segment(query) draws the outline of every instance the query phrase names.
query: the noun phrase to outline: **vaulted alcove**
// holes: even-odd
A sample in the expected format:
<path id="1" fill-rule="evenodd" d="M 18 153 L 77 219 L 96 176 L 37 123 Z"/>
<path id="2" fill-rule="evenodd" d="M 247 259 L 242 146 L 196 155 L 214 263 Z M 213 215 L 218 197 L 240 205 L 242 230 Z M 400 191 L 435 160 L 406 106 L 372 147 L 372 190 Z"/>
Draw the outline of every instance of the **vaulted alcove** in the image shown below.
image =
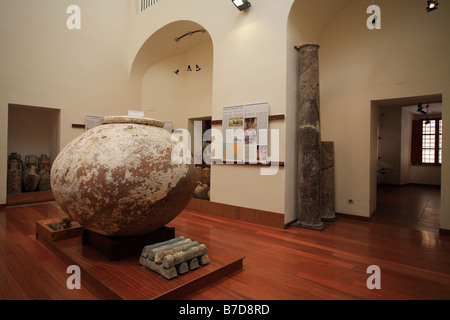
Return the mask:
<path id="1" fill-rule="evenodd" d="M 140 76 L 142 80 L 141 93 L 141 108 L 146 116 L 167 122 L 172 130 L 189 132 L 190 140 L 181 142 L 186 142 L 193 155 L 194 152 L 195 135 L 201 134 L 199 140 L 203 140 L 203 134 L 206 130 L 211 128 L 212 102 L 213 48 L 212 40 L 207 30 L 197 23 L 190 21 L 176 21 L 165 26 L 154 32 L 142 46 L 134 61 L 132 73 Z M 208 186 L 201 186 L 208 189 L 211 187 L 209 178 L 210 166 L 203 161 L 196 161 L 198 176 L 198 181 Z M 201 121 L 203 129 L 196 133 L 194 121 Z M 209 194 L 207 190 L 204 196 L 193 196 L 209 201 Z"/>

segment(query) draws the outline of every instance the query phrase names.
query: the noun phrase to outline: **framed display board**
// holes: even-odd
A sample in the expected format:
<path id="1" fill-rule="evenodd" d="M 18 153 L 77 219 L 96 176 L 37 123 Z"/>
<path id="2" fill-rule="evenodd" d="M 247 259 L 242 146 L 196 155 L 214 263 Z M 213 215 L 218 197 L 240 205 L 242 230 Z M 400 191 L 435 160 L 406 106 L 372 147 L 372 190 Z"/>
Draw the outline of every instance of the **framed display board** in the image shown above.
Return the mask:
<path id="1" fill-rule="evenodd" d="M 224 152 L 223 153 L 223 161 L 230 163 L 248 163 L 252 164 L 268 162 L 268 139 L 269 117 L 269 104 L 265 102 L 255 104 L 232 106 L 223 108 L 223 118 L 222 123 Z"/>

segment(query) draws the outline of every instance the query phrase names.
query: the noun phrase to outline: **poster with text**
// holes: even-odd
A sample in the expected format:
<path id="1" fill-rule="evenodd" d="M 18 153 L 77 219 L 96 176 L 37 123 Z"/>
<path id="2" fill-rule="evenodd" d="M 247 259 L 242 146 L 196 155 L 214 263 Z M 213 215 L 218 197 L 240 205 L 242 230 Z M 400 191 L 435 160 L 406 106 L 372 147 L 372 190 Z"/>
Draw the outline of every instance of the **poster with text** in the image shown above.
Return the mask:
<path id="1" fill-rule="evenodd" d="M 265 162 L 267 159 L 267 140 L 269 109 L 269 103 L 256 103 L 258 104 L 241 105 L 228 107 L 224 107 L 222 125 L 223 123 L 224 151 L 223 158 L 225 162 L 250 163 Z"/>

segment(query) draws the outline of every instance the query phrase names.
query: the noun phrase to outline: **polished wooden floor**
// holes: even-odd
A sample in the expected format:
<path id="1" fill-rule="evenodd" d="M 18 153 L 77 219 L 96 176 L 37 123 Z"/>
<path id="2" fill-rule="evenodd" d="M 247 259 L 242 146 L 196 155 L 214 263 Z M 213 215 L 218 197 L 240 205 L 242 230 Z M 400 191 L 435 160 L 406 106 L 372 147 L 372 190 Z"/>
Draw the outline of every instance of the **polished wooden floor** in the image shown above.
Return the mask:
<path id="1" fill-rule="evenodd" d="M 284 230 L 261 226 L 186 210 L 170 223 L 179 234 L 206 242 L 213 242 L 245 256 L 243 269 L 186 296 L 189 300 L 267 300 L 329 299 L 450 299 L 450 237 L 433 232 L 375 222 L 360 221 L 343 217 L 321 232 L 293 227 Z M 75 300 L 108 298 L 84 280 L 81 290 L 68 290 L 66 284 L 67 276 L 67 265 L 35 238 L 35 224 L 37 220 L 64 215 L 53 202 L 40 204 L 5 208 L 0 210 L 0 299 L 64 299 Z M 371 265 L 378 265 L 381 270 L 381 290 L 369 290 L 365 284 L 369 276 L 366 269 Z"/>
<path id="2" fill-rule="evenodd" d="M 377 189 L 377 212 L 373 219 L 374 223 L 375 222 L 418 230 L 432 232 L 439 232 L 440 224 L 440 213 L 441 209 L 440 202 L 441 193 L 440 186 L 410 184 L 402 186 L 394 185 L 379 185 Z"/>

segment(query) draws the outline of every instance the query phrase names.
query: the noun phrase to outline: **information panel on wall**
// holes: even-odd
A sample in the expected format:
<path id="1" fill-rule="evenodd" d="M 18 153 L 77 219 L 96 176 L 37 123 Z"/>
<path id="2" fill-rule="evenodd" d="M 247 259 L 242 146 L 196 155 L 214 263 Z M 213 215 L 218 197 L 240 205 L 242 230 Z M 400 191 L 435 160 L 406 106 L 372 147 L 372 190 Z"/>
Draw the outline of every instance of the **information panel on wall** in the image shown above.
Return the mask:
<path id="1" fill-rule="evenodd" d="M 87 131 L 95 127 L 100 125 L 100 119 L 104 118 L 100 116 L 96 116 L 86 115 L 85 118 L 85 131 Z"/>
<path id="2" fill-rule="evenodd" d="M 246 162 L 255 164 L 258 163 L 266 163 L 268 160 L 268 132 L 269 104 L 267 102 L 254 104 L 233 106 L 223 108 L 223 121 L 222 119 L 224 149 L 223 160 L 229 163 L 244 163 Z"/>

